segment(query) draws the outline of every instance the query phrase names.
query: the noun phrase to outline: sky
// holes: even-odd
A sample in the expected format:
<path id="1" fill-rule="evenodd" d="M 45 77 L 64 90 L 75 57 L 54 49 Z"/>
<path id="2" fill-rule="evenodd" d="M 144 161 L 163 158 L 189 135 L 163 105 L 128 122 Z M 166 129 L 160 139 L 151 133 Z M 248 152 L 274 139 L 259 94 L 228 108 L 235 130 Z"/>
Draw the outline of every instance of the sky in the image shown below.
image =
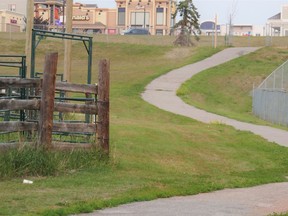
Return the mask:
<path id="1" fill-rule="evenodd" d="M 288 0 L 193 0 L 194 5 L 196 6 L 200 15 L 200 22 L 208 20 L 214 20 L 217 13 L 217 15 L 219 24 L 225 24 L 229 23 L 229 18 L 231 14 L 233 24 L 245 24 L 264 25 L 268 19 L 281 11 L 281 6 L 287 4 L 288 6 Z M 77 2 L 98 4 L 97 5 L 102 8 L 115 8 L 116 4 L 114 0 L 78 0 Z M 76 0 L 73 1 L 76 2 Z"/>

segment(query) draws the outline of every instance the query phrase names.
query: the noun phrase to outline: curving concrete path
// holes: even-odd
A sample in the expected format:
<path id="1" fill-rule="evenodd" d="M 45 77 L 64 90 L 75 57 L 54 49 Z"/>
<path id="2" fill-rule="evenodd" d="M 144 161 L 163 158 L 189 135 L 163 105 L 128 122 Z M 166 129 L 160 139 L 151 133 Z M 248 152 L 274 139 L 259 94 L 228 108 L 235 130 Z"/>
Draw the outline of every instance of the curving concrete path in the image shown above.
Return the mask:
<path id="1" fill-rule="evenodd" d="M 253 124 L 241 122 L 201 110 L 187 104 L 182 101 L 175 93 L 182 83 L 189 79 L 194 75 L 204 70 L 215 66 L 256 50 L 259 48 L 247 48 L 243 47 L 241 48 L 230 48 L 216 54 L 211 57 L 197 63 L 185 66 L 185 67 L 174 70 L 154 80 L 147 86 L 145 91 L 142 95 L 143 99 L 148 102 L 164 110 L 192 118 L 205 123 L 218 122 L 232 126 L 237 129 L 240 130 L 250 131 L 265 138 L 269 141 L 274 142 L 280 145 L 288 147 L 288 132 L 286 131 L 266 126 L 253 125 Z"/>
<path id="2" fill-rule="evenodd" d="M 259 186 L 251 188 L 235 189 L 227 189 L 210 193 L 199 194 L 194 196 L 176 197 L 145 202 L 140 202 L 128 204 L 113 208 L 98 211 L 88 214 L 82 214 L 77 216 L 266 216 L 275 212 L 284 212 L 288 210 L 288 183 L 281 183 L 277 184 L 268 184 L 263 186 Z"/>
<path id="3" fill-rule="evenodd" d="M 90 214 L 81 214 L 87 216 L 168 216 L 259 216 L 288 211 L 288 183 L 285 182 L 240 189 L 227 189 L 219 191 L 191 196 L 162 199 L 146 202 L 141 202 L 124 205 L 117 207 L 94 212 Z M 194 75 L 204 70 L 256 50 L 258 48 L 230 48 L 200 62 L 174 70 L 156 79 L 149 84 L 142 96 L 144 100 L 160 108 L 174 113 L 192 118 L 205 123 L 209 123 L 217 121 L 232 126 L 236 129 L 250 131 L 265 138 L 270 141 L 288 147 L 288 132 L 266 126 L 260 126 L 241 122 L 221 116 L 216 115 L 193 107 L 184 103 L 181 99 L 176 96 L 176 92 L 182 83 L 189 79 Z"/>

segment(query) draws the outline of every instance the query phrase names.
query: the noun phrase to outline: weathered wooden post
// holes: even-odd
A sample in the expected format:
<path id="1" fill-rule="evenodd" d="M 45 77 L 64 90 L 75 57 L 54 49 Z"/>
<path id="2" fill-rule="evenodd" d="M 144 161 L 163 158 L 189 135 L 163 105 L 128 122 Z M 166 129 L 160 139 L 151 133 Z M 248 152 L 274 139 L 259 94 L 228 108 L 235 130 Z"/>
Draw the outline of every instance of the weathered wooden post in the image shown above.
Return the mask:
<path id="1" fill-rule="evenodd" d="M 48 150 L 52 148 L 52 140 L 53 118 L 54 105 L 55 91 L 55 87 L 57 67 L 58 55 L 58 53 L 48 53 L 45 57 L 45 61 L 43 79 L 41 99 L 40 112 L 39 126 L 39 130 L 38 147 L 41 146 Z"/>
<path id="2" fill-rule="evenodd" d="M 110 77 L 110 63 L 108 60 L 102 59 L 104 60 L 100 60 L 99 67 L 98 89 L 98 98 L 97 102 L 98 112 L 98 119 L 96 135 L 98 143 L 96 144 L 103 150 L 108 156 L 109 152 L 109 99 Z"/>
<path id="3" fill-rule="evenodd" d="M 34 17 L 34 0 L 27 0 L 26 9 L 26 18 L 27 16 L 26 25 L 26 43 L 25 47 L 26 63 L 27 68 L 26 71 L 27 77 L 30 77 L 31 63 L 31 52 L 32 36 L 32 32 Z"/>

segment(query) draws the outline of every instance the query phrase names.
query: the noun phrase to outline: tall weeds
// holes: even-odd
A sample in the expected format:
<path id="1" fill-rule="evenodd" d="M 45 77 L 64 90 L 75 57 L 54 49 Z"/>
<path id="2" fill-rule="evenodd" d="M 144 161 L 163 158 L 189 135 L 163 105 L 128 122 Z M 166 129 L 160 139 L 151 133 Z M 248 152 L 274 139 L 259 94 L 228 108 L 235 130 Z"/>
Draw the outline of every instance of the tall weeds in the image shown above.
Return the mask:
<path id="1" fill-rule="evenodd" d="M 17 177 L 34 176 L 54 176 L 68 172 L 72 170 L 75 171 L 84 168 L 92 167 L 96 167 L 102 164 L 107 162 L 99 151 L 95 150 L 82 150 L 60 151 L 46 151 L 40 148 L 39 149 L 29 146 L 25 146 L 21 148 L 13 149 L 0 153 L 0 179 L 7 178 Z"/>

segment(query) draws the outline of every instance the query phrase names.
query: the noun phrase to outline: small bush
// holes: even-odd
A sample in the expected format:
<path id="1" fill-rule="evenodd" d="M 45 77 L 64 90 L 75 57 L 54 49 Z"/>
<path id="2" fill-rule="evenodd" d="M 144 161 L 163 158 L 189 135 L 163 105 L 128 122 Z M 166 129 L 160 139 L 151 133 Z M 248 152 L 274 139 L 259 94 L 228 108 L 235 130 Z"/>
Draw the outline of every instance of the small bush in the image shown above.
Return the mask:
<path id="1" fill-rule="evenodd" d="M 0 153 L 0 178 L 22 177 L 27 176 L 54 176 L 63 173 L 89 167 L 95 167 L 103 163 L 103 158 L 100 152 L 93 149 L 88 151 L 88 150 L 55 151 L 46 151 L 40 148 L 36 149 L 36 148 L 29 146 L 25 146 L 17 149 L 12 149 L 5 152 Z"/>

